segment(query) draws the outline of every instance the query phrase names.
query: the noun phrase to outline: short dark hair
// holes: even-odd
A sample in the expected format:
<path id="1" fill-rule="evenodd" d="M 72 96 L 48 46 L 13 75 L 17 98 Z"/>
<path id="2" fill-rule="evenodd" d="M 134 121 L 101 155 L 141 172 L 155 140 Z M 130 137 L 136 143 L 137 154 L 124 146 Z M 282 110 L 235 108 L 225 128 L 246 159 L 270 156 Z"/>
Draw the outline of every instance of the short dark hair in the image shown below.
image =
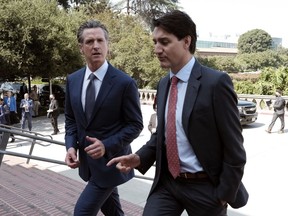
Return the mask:
<path id="1" fill-rule="evenodd" d="M 90 20 L 88 21 L 87 21 L 80 25 L 80 26 L 77 32 L 77 37 L 78 43 L 83 43 L 83 33 L 85 29 L 96 28 L 101 28 L 104 32 L 104 33 L 106 40 L 109 40 L 109 34 L 107 29 L 106 26 L 99 21 L 97 20 Z"/>
<path id="2" fill-rule="evenodd" d="M 189 49 L 190 53 L 194 54 L 196 49 L 197 34 L 196 30 L 196 26 L 194 22 L 192 20 L 189 15 L 184 12 L 178 10 L 174 10 L 165 14 L 161 17 L 157 19 L 153 19 L 152 23 L 154 28 L 156 27 L 160 27 L 162 28 L 169 33 L 173 34 L 180 40 L 187 36 L 191 36 L 191 43 Z"/>

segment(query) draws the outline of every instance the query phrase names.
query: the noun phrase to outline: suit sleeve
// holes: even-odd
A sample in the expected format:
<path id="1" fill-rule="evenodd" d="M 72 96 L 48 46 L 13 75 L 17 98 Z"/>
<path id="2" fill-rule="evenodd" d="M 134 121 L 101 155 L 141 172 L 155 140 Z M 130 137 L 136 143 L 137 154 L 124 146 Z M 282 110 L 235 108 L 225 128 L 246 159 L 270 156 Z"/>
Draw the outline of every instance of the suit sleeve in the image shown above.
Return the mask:
<path id="1" fill-rule="evenodd" d="M 74 114 L 71 103 L 70 96 L 69 76 L 68 75 L 66 85 L 65 104 L 65 143 L 67 151 L 71 146 L 77 150 L 78 149 L 77 136 L 77 126 Z"/>
<path id="2" fill-rule="evenodd" d="M 246 162 L 246 155 L 245 150 L 243 144 L 242 127 L 239 120 L 239 112 L 237 106 L 237 96 L 234 91 L 232 82 L 229 76 L 223 73 L 218 82 L 215 88 L 213 100 L 214 100 L 214 113 L 216 120 L 216 122 L 222 145 L 223 151 L 222 173 L 220 174 L 219 183 L 217 187 L 217 192 L 219 199 L 226 200 L 224 201 L 232 202 L 235 200 L 238 189 L 241 183 L 241 181 L 244 171 L 244 166 Z"/>
<path id="3" fill-rule="evenodd" d="M 107 138 L 102 140 L 105 146 L 106 150 L 106 157 L 110 158 L 114 157 L 120 150 L 129 145 L 134 139 L 138 137 L 143 128 L 142 112 L 141 111 L 139 95 L 138 88 L 134 80 L 131 79 L 126 88 L 122 97 L 123 102 L 121 110 L 123 119 L 122 128 L 112 136 L 107 137 Z"/>

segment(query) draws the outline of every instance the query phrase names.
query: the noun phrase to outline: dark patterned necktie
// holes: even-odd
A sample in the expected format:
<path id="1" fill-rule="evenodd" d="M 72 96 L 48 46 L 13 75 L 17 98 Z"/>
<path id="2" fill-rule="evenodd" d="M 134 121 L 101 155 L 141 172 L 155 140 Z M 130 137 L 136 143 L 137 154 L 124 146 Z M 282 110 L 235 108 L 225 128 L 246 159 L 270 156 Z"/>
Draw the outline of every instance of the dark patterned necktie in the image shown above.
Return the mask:
<path id="1" fill-rule="evenodd" d="M 167 120 L 166 129 L 166 145 L 167 153 L 168 167 L 170 172 L 175 179 L 179 174 L 180 170 L 180 165 L 178 153 L 176 134 L 176 113 L 177 93 L 177 86 L 178 78 L 174 75 L 171 80 L 171 86 L 169 99 L 168 106 Z"/>
<path id="2" fill-rule="evenodd" d="M 95 103 L 96 93 L 95 81 L 97 77 L 93 74 L 92 73 L 89 75 L 89 79 L 90 81 L 87 87 L 86 91 L 85 108 L 85 112 L 86 118 L 88 121 L 91 117 L 93 112 L 93 108 Z"/>

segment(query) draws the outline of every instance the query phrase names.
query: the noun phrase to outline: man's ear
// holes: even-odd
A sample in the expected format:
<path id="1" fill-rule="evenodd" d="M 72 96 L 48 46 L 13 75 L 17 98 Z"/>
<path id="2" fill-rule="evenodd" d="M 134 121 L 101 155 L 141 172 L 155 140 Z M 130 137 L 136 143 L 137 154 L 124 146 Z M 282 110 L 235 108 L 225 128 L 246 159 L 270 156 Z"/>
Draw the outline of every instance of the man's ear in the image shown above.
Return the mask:
<path id="1" fill-rule="evenodd" d="M 78 46 L 81 54 L 83 54 L 83 52 L 82 47 L 83 47 L 81 43 L 79 43 Z"/>
<path id="2" fill-rule="evenodd" d="M 191 42 L 192 39 L 190 35 L 188 35 L 184 38 L 185 46 L 188 50 L 189 50 L 189 49 Z"/>

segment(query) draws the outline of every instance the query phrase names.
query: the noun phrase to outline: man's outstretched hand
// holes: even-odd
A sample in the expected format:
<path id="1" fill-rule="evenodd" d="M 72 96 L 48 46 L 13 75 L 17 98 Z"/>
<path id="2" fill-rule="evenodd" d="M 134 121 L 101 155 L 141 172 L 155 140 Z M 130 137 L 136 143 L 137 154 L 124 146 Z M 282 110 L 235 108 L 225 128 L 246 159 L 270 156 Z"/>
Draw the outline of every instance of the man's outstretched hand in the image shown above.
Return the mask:
<path id="1" fill-rule="evenodd" d="M 140 164 L 140 157 L 136 154 L 129 154 L 131 155 L 126 155 L 114 158 L 107 163 L 107 166 L 110 166 L 116 163 L 116 168 L 119 169 L 120 172 L 127 173 L 132 169 L 139 166 Z"/>

